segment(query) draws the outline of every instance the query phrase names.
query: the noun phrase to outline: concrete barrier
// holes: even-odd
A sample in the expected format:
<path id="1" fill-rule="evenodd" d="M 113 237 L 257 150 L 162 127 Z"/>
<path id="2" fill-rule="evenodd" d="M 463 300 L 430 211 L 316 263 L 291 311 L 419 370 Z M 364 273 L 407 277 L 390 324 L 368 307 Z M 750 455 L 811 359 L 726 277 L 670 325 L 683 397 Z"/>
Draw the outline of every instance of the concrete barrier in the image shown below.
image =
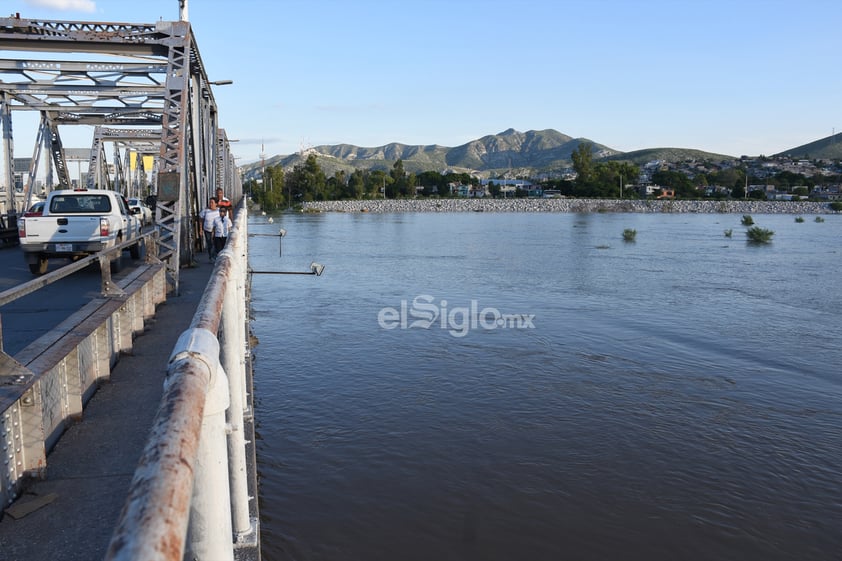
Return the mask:
<path id="1" fill-rule="evenodd" d="M 29 478 L 44 478 L 48 469 L 47 455 L 69 425 L 80 418 L 85 405 L 96 391 L 100 383 L 108 378 L 121 353 L 131 351 L 134 335 L 143 330 L 145 321 L 154 316 L 156 306 L 166 300 L 166 270 L 163 264 L 153 262 L 141 265 L 112 287 L 115 296 L 95 298 L 56 327 L 12 357 L 0 350 L 0 434 L 2 438 L 3 464 L 0 473 L 0 499 L 4 506 L 14 501 Z"/>

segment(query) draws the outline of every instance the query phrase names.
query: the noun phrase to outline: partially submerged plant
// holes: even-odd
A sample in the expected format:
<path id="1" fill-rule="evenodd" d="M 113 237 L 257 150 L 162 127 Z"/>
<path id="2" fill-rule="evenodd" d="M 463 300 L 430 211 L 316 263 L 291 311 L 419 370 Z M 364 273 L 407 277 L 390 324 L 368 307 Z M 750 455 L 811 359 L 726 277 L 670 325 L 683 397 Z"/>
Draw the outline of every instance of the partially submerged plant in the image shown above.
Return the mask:
<path id="1" fill-rule="evenodd" d="M 824 222 L 824 219 L 820 216 L 816 216 L 815 218 L 815 222 L 819 223 Z"/>
<path id="2" fill-rule="evenodd" d="M 741 221 L 742 225 L 746 226 L 750 226 L 754 224 L 753 218 L 749 215 L 743 215 Z"/>
<path id="3" fill-rule="evenodd" d="M 636 235 L 637 233 L 635 229 L 630 229 L 628 228 L 623 230 L 623 237 L 624 241 L 629 242 L 635 241 Z"/>
<path id="4" fill-rule="evenodd" d="M 748 242 L 759 243 L 770 243 L 771 239 L 774 234 L 774 231 L 755 226 L 748 229 L 746 233 L 748 238 Z"/>
<path id="5" fill-rule="evenodd" d="M 795 218 L 795 222 L 798 223 L 802 223 L 804 222 L 804 218 L 800 216 L 798 216 Z"/>
<path id="6" fill-rule="evenodd" d="M 732 229 L 726 229 L 724 232 L 725 237 L 731 238 L 732 236 Z"/>

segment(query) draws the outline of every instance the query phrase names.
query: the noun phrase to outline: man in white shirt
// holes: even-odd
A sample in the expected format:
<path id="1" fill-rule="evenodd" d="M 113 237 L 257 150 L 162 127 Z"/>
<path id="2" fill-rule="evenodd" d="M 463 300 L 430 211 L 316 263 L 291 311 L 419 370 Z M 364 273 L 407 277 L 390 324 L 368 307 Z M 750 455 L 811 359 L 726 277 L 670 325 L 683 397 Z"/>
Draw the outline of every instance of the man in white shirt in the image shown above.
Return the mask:
<path id="1" fill-rule="evenodd" d="M 215 197 L 210 197 L 207 208 L 203 209 L 199 214 L 199 218 L 202 222 L 205 243 L 208 253 L 210 262 L 213 261 L 215 255 L 214 250 L 213 236 L 214 226 L 214 220 L 218 217 L 217 200 Z"/>

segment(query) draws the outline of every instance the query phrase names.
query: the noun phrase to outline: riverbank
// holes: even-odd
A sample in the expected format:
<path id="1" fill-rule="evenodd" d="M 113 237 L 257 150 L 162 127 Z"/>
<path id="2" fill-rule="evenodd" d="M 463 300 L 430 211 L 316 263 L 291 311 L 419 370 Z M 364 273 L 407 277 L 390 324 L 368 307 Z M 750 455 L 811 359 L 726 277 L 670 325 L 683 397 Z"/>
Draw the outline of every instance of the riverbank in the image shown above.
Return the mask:
<path id="1" fill-rule="evenodd" d="M 658 213 L 728 213 L 751 214 L 835 214 L 827 202 L 733 200 L 719 201 L 675 200 L 552 199 L 381 199 L 377 200 L 342 201 L 323 201 L 304 203 L 303 212 L 350 212 L 392 213 L 411 212 L 578 212 L 582 213 L 599 212 Z"/>

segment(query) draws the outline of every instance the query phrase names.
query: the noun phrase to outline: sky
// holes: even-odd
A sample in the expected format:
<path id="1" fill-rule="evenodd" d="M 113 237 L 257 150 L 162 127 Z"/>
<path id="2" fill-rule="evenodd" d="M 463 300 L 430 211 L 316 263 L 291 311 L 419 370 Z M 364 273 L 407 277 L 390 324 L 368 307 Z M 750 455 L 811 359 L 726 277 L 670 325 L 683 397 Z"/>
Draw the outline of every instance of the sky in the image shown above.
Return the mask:
<path id="1" fill-rule="evenodd" d="M 455 146 L 511 128 L 520 131 L 550 129 L 626 151 L 662 147 L 692 148 L 731 156 L 772 154 L 842 132 L 842 74 L 838 60 L 842 49 L 842 3 L 838 0 L 804 0 L 798 3 L 764 0 L 188 0 L 188 16 L 210 80 L 234 80 L 232 85 L 214 87 L 221 123 L 241 164 L 313 146 L 344 143 L 368 147 L 392 143 Z M 24 18 L 141 23 L 178 19 L 178 0 L 0 0 L 6 15 L 18 13 Z M 15 151 L 19 154 L 21 128 L 15 125 Z"/>

